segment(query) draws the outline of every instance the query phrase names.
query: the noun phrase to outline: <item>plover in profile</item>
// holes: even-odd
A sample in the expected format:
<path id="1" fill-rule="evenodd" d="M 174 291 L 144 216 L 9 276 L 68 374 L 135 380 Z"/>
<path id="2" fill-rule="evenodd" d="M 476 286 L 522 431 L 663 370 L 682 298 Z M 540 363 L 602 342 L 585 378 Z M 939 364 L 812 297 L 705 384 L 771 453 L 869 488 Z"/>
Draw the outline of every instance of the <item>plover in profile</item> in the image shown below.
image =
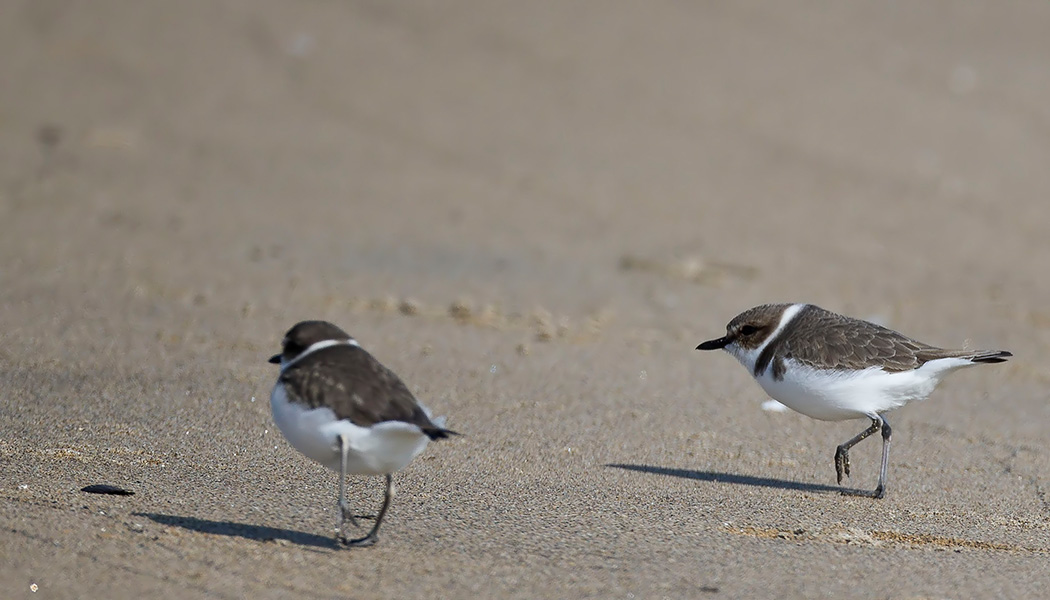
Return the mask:
<path id="1" fill-rule="evenodd" d="M 902 406 L 911 401 L 925 399 L 945 375 L 957 369 L 977 364 L 1003 362 L 1013 354 L 1005 351 L 946 350 L 919 342 L 879 325 L 837 314 L 809 304 L 767 304 L 747 310 L 729 321 L 726 336 L 699 344 L 698 350 L 724 349 L 744 365 L 769 396 L 796 411 L 815 419 L 831 421 L 865 418 L 871 419 L 871 426 L 836 448 L 835 461 L 838 483 L 850 475 L 849 450 L 856 444 L 881 429 L 883 441 L 882 462 L 877 486 L 874 491 L 860 494 L 881 499 L 885 492 L 891 429 L 882 413 Z"/>
<path id="2" fill-rule="evenodd" d="M 281 365 L 281 371 L 271 395 L 271 407 L 275 421 L 285 438 L 304 455 L 339 473 L 338 506 L 340 510 L 339 541 L 350 546 L 370 546 L 376 543 L 378 530 L 394 495 L 393 473 L 402 469 L 424 450 L 430 440 L 445 438 L 456 433 L 443 427 L 445 418 L 433 418 L 429 410 L 418 402 L 398 376 L 385 367 L 339 327 L 324 321 L 303 321 L 291 328 L 282 341 L 282 353 L 270 358 L 269 362 Z M 349 539 L 346 533 L 346 521 L 358 526 L 346 500 L 346 478 L 347 474 L 382 475 L 387 479 L 384 500 L 371 530 L 363 538 Z"/>

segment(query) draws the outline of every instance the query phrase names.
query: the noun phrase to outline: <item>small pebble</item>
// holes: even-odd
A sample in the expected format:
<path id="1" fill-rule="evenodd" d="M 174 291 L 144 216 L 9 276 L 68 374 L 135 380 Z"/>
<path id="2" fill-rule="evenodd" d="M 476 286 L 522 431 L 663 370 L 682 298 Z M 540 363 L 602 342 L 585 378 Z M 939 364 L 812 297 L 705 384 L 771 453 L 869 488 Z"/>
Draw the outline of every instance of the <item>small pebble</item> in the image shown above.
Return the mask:
<path id="1" fill-rule="evenodd" d="M 130 495 L 134 495 L 135 492 L 111 485 L 105 484 L 88 485 L 80 490 L 84 492 L 97 494 L 118 495 L 126 496 Z"/>
<path id="2" fill-rule="evenodd" d="M 448 312 L 450 317 L 463 321 L 470 319 L 473 312 L 470 301 L 466 299 L 459 299 L 451 304 Z"/>
<path id="3" fill-rule="evenodd" d="M 417 316 L 420 312 L 420 304 L 418 301 L 411 299 L 404 299 L 399 305 L 399 312 L 404 315 L 409 316 Z"/>

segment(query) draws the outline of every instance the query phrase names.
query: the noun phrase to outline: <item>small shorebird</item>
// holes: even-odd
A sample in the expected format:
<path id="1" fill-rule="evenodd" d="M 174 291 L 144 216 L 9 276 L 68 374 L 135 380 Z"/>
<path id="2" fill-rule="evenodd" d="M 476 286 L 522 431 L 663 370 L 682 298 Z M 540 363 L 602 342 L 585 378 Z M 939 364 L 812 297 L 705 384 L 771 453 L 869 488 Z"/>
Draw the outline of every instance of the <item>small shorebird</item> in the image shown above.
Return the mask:
<path id="1" fill-rule="evenodd" d="M 432 441 L 457 433 L 444 428 L 444 418 L 432 418 L 430 411 L 417 401 L 398 376 L 380 363 L 343 330 L 326 321 L 303 321 L 290 328 L 283 340 L 281 353 L 270 358 L 269 362 L 282 366 L 271 396 L 271 406 L 275 422 L 286 439 L 304 455 L 339 473 L 338 505 L 340 512 L 339 540 L 347 546 L 371 546 L 377 542 L 377 533 L 395 492 L 392 473 L 403 469 Z M 346 521 L 358 525 L 346 502 L 346 477 L 348 473 L 386 476 L 386 490 L 383 503 L 371 530 L 363 538 L 349 539 L 346 534 Z"/>
<path id="2" fill-rule="evenodd" d="M 860 441 L 881 430 L 883 441 L 882 459 L 878 484 L 874 491 L 861 494 L 881 499 L 885 493 L 891 429 L 882 413 L 902 406 L 911 401 L 926 399 L 946 373 L 977 364 L 1003 362 L 1013 354 L 1007 351 L 946 350 L 916 341 L 882 326 L 837 314 L 809 304 L 767 304 L 750 309 L 736 316 L 727 326 L 725 336 L 699 344 L 698 350 L 724 349 L 744 365 L 769 396 L 796 411 L 815 419 L 833 421 L 863 418 L 871 419 L 871 426 L 836 448 L 835 461 L 838 483 L 850 475 L 849 450 Z"/>

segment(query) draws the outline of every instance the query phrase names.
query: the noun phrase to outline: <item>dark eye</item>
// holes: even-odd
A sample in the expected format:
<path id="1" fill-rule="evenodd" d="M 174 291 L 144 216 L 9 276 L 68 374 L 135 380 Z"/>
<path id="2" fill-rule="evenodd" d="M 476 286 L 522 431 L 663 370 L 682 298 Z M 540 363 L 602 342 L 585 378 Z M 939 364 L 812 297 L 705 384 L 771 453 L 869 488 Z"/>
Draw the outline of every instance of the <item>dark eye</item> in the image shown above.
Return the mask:
<path id="1" fill-rule="evenodd" d="M 746 336 L 751 335 L 757 332 L 758 328 L 754 326 L 750 325 L 744 325 L 740 330 L 740 334 Z"/>

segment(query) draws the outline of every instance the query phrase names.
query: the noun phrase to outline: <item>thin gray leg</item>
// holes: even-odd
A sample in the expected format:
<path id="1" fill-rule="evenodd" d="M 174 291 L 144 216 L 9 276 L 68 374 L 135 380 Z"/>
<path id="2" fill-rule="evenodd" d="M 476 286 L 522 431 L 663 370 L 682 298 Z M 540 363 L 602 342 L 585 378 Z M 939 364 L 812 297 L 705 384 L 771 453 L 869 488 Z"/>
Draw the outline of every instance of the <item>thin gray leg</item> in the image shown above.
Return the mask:
<path id="1" fill-rule="evenodd" d="M 872 494 L 874 498 L 881 498 L 885 495 L 888 464 L 892 430 L 888 422 L 884 417 L 880 417 L 882 421 L 882 435 L 883 443 L 882 460 L 879 479 L 877 487 Z"/>
<path id="2" fill-rule="evenodd" d="M 340 465 L 339 486 L 338 507 L 340 511 L 340 518 L 338 538 L 342 541 L 347 540 L 346 531 L 346 522 L 349 521 L 354 527 L 358 527 L 358 523 L 350 510 L 346 497 L 346 474 L 349 449 L 349 442 L 341 435 L 337 438 L 340 444 L 341 458 Z"/>
<path id="3" fill-rule="evenodd" d="M 843 491 L 851 495 L 861 495 L 876 498 L 884 497 L 886 476 L 888 461 L 889 445 L 891 430 L 887 421 L 880 415 L 874 415 L 870 426 L 852 439 L 837 447 L 835 461 L 838 484 L 842 483 L 843 474 L 849 478 L 850 472 L 849 450 L 855 445 L 881 429 L 883 440 L 883 453 L 879 481 L 875 490 L 871 492 Z"/>
<path id="4" fill-rule="evenodd" d="M 377 533 L 391 503 L 395 492 L 392 476 L 391 474 L 386 474 L 386 489 L 382 506 L 376 518 L 376 523 L 366 536 L 354 540 L 344 541 L 344 545 L 355 547 L 365 547 L 374 545 L 378 540 Z"/>
<path id="5" fill-rule="evenodd" d="M 850 469 L 849 450 L 855 445 L 868 437 L 880 429 L 882 422 L 881 417 L 877 418 L 872 418 L 872 425 L 853 438 L 837 447 L 835 458 L 835 463 L 837 475 L 837 483 L 842 484 L 843 476 L 850 477 Z"/>

